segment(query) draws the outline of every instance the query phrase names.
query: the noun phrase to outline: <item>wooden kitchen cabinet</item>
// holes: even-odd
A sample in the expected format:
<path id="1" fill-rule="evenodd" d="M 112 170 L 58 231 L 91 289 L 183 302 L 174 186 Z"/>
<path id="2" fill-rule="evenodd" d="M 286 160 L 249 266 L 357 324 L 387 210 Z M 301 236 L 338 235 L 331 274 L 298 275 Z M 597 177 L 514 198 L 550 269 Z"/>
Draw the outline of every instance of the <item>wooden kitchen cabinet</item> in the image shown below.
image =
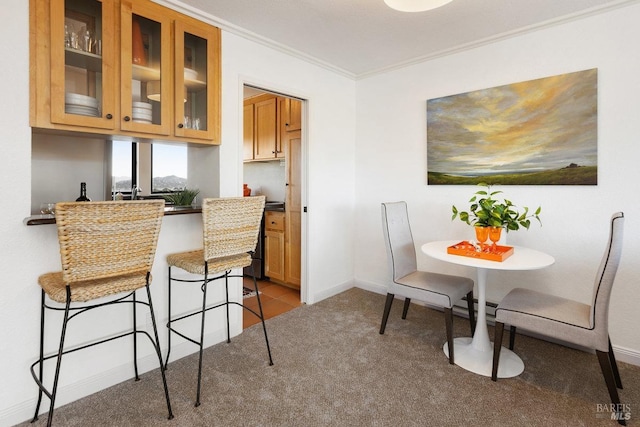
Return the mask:
<path id="1" fill-rule="evenodd" d="M 285 277 L 284 281 L 291 286 L 299 289 L 301 285 L 301 242 L 302 220 L 302 155 L 301 130 L 284 133 L 283 142 L 286 153 L 286 178 L 285 205 L 286 209 L 285 220 Z"/>
<path id="2" fill-rule="evenodd" d="M 272 160 L 284 157 L 284 153 L 281 147 L 279 121 L 278 97 L 271 94 L 264 94 L 244 100 L 244 113 L 243 120 L 245 132 L 244 137 L 244 151 L 245 155 L 244 160 Z"/>
<path id="3" fill-rule="evenodd" d="M 280 281 L 285 281 L 285 213 L 276 211 L 265 211 L 265 275 L 273 280 Z"/>
<path id="4" fill-rule="evenodd" d="M 284 131 L 288 132 L 301 130 L 301 116 L 302 102 L 298 100 L 290 98 L 282 98 L 282 107 L 281 109 L 282 113 L 281 120 Z"/>
<path id="5" fill-rule="evenodd" d="M 243 110 L 243 160 L 254 160 L 254 103 L 247 104 L 246 101 Z"/>
<path id="6" fill-rule="evenodd" d="M 88 133 L 214 144 L 220 144 L 220 30 L 147 0 L 30 0 L 30 59 L 31 63 L 30 124 L 35 128 Z"/>

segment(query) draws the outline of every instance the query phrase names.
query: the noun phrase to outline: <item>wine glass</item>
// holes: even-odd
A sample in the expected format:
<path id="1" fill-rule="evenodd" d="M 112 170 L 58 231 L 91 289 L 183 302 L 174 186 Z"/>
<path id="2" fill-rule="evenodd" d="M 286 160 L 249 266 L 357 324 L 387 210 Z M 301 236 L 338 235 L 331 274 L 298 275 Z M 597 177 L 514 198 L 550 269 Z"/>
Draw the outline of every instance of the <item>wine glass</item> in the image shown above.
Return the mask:
<path id="1" fill-rule="evenodd" d="M 500 240 L 501 236 L 502 228 L 500 227 L 489 227 L 489 232 L 488 230 L 489 238 L 492 242 L 491 248 L 494 250 L 496 249 L 497 243 Z"/>
<path id="2" fill-rule="evenodd" d="M 489 227 L 479 226 L 475 226 L 476 239 L 481 249 L 484 249 L 485 243 L 487 240 L 489 236 Z"/>

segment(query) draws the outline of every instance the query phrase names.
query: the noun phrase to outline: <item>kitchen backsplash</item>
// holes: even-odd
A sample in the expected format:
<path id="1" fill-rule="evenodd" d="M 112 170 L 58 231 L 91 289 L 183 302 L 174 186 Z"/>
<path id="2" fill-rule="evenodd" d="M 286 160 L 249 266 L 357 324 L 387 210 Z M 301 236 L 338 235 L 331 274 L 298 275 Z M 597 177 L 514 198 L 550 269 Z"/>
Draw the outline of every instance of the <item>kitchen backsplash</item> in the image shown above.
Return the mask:
<path id="1" fill-rule="evenodd" d="M 248 187 L 252 189 L 252 195 L 265 195 L 269 201 L 284 201 L 285 195 L 285 167 L 284 160 L 260 162 L 248 162 L 244 163 L 244 183 L 248 184 Z"/>

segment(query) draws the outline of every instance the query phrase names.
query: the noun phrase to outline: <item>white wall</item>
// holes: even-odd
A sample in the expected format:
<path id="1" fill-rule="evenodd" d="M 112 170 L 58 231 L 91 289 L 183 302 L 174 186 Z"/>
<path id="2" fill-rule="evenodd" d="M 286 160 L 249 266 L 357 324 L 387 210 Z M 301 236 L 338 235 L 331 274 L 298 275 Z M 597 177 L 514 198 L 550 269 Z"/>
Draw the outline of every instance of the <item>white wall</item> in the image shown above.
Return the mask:
<path id="1" fill-rule="evenodd" d="M 640 363 L 640 336 L 636 331 L 640 316 L 637 306 L 640 296 L 637 280 L 640 275 L 640 265 L 637 261 L 640 245 L 640 204 L 638 192 L 640 146 L 638 139 L 640 57 L 637 53 L 637 42 L 640 38 L 640 6 L 636 4 L 600 15 L 524 35 L 362 80 L 357 82 L 356 215 L 359 220 L 356 231 L 356 282 L 363 287 L 383 292 L 387 272 L 385 251 L 381 230 L 380 202 L 407 200 L 416 245 L 432 240 L 472 238 L 470 228 L 459 221 L 451 222 L 451 204 L 464 205 L 476 189 L 472 186 L 427 186 L 426 181 L 426 100 L 433 98 L 598 67 L 598 186 L 506 186 L 502 188 L 515 203 L 532 207 L 542 205 L 542 227 L 533 224 L 531 229 L 508 234 L 507 243 L 532 247 L 553 254 L 557 263 L 546 270 L 518 273 L 496 272 L 489 275 L 488 300 L 498 301 L 514 286 L 528 287 L 589 303 L 596 269 L 605 247 L 610 216 L 614 211 L 624 211 L 626 218 L 623 257 L 613 292 L 610 317 L 610 334 L 613 345 L 623 358 Z M 418 250 L 419 266 L 475 277 L 473 271 L 429 259 Z"/>
<path id="2" fill-rule="evenodd" d="M 308 233 L 308 267 L 304 272 L 308 282 L 307 301 L 311 303 L 351 286 L 353 275 L 353 236 L 355 109 L 355 83 L 349 79 L 231 34 L 223 33 L 222 146 L 199 157 L 202 179 L 207 179 L 207 162 L 220 167 L 220 196 L 240 196 L 242 187 L 242 84 L 247 82 L 307 99 L 307 113 L 304 119 L 308 142 L 305 154 L 305 179 L 308 183 L 308 191 L 305 195 L 309 211 L 305 223 Z M 29 84 L 28 1 L 17 1 L 4 4 L 3 16 L 11 16 L 0 29 L 0 55 L 6 78 L 0 79 L 0 91 L 3 95 L 0 104 L 0 142 L 2 149 L 0 160 L 0 181 L 6 200 L 0 215 L 0 270 L 4 273 L 0 285 L 0 405 L 0 426 L 12 425 L 31 418 L 37 392 L 28 369 L 38 353 L 40 291 L 36 281 L 39 274 L 60 269 L 55 225 L 24 227 L 23 220 L 31 212 L 31 130 L 29 126 Z M 129 344 L 123 341 L 78 353 L 94 362 L 92 369 L 73 356 L 63 361 L 63 371 L 58 400 L 60 405 L 131 377 L 132 367 Z M 200 246 L 202 236 L 200 215 L 178 215 L 164 218 L 154 266 L 152 290 L 156 312 L 162 324 L 166 318 L 166 254 Z M 67 334 L 70 342 L 80 342 L 88 338 L 94 325 L 103 324 L 95 316 L 84 321 L 88 326 L 72 324 Z M 209 329 L 208 344 L 223 340 L 223 322 L 209 315 L 214 323 Z M 157 367 L 148 347 L 141 344 L 141 371 Z M 182 346 L 173 350 L 179 356 L 195 351 L 195 346 Z M 235 334 L 240 332 L 241 316 L 238 310 L 232 327 Z M 48 329 L 52 336 L 59 336 L 53 321 Z M 166 348 L 166 335 L 161 327 L 161 345 Z M 212 183 L 211 193 L 217 192 L 218 183 Z M 74 371 L 64 368 L 74 365 Z"/>
<path id="3" fill-rule="evenodd" d="M 80 182 L 85 182 L 87 186 L 87 195 L 92 201 L 105 200 L 105 179 L 106 157 L 106 144 L 104 139 L 77 138 L 47 134 L 34 134 L 32 138 L 31 214 L 39 214 L 40 204 L 46 202 L 74 201 L 80 194 Z"/>

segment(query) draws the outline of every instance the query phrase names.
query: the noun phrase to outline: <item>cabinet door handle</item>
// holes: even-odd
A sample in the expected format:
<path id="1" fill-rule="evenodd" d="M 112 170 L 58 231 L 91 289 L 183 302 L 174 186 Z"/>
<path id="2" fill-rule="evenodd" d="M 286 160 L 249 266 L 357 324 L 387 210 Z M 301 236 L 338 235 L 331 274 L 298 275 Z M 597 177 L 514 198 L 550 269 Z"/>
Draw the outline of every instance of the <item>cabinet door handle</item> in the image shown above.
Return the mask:
<path id="1" fill-rule="evenodd" d="M 176 126 L 179 126 L 177 127 L 181 129 L 185 126 L 184 125 L 183 123 L 180 123 Z"/>
<path id="2" fill-rule="evenodd" d="M 106 114 L 105 118 L 106 116 L 106 120 L 107 119 L 111 120 L 113 118 L 112 114 L 108 113 L 110 114 Z"/>
<path id="3" fill-rule="evenodd" d="M 129 121 L 131 120 L 130 116 L 124 116 L 124 121 L 128 122 Z"/>

